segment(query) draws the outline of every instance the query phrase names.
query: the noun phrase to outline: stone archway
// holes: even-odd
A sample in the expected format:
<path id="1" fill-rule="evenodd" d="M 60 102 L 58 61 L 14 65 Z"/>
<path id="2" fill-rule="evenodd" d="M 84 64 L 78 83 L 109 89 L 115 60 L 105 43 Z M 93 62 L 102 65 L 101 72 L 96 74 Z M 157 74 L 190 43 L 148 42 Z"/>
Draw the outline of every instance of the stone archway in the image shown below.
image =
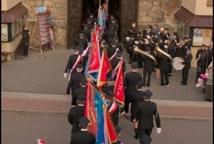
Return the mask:
<path id="1" fill-rule="evenodd" d="M 87 7 L 88 5 L 83 3 L 88 2 L 93 2 L 95 3 L 91 5 L 97 6 L 96 0 L 67 0 L 67 11 L 68 9 L 67 16 L 68 14 L 67 19 L 67 44 L 68 48 L 70 48 L 74 46 L 74 43 L 75 41 L 78 37 L 79 32 L 82 25 L 82 22 L 84 17 L 84 13 L 86 12 L 83 8 Z M 131 25 L 132 22 L 135 21 L 137 22 L 138 6 L 138 0 L 109 0 L 110 4 L 110 6 L 112 5 L 116 6 L 111 8 L 110 7 L 111 11 L 117 10 L 117 14 L 119 25 L 119 36 L 122 41 L 127 34 L 128 30 L 128 29 Z M 116 3 L 117 6 L 113 5 Z"/>

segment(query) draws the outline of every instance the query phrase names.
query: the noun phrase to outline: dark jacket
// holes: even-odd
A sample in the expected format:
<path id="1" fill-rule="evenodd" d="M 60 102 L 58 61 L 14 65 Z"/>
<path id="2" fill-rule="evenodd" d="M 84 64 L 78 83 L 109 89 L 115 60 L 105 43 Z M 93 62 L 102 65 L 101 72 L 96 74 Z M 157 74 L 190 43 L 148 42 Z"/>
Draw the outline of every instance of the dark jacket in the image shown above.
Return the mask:
<path id="1" fill-rule="evenodd" d="M 79 118 L 83 117 L 84 115 L 84 106 L 75 106 L 71 108 L 70 109 L 68 116 L 68 120 L 72 126 L 72 134 L 76 133 L 76 132 L 80 131 L 79 122 Z"/>
<path id="2" fill-rule="evenodd" d="M 94 135 L 91 133 L 87 131 L 80 131 L 76 133 L 71 136 L 71 140 L 70 144 L 94 144 L 96 143 L 96 139 Z"/>
<path id="3" fill-rule="evenodd" d="M 155 103 L 150 101 L 142 101 L 137 104 L 136 114 L 136 118 L 138 122 L 138 129 L 152 129 L 154 127 L 153 120 L 153 116 L 155 117 L 156 125 L 156 126 L 160 128 L 161 126 L 161 124 L 159 114 L 157 111 L 157 107 Z"/>
<path id="4" fill-rule="evenodd" d="M 78 54 L 74 54 L 70 56 L 65 69 L 64 73 L 69 73 L 76 61 L 78 57 Z M 73 73 L 75 71 L 74 69 Z"/>
<path id="5" fill-rule="evenodd" d="M 188 54 L 188 55 L 184 57 L 184 62 L 182 64 L 186 65 L 183 67 L 190 68 L 191 66 L 192 54 Z"/>
<path id="6" fill-rule="evenodd" d="M 137 84 L 140 82 L 142 82 L 142 75 L 140 73 L 136 72 L 130 72 L 126 74 L 124 80 L 125 85 L 126 89 L 132 90 L 130 89 L 136 89 Z"/>

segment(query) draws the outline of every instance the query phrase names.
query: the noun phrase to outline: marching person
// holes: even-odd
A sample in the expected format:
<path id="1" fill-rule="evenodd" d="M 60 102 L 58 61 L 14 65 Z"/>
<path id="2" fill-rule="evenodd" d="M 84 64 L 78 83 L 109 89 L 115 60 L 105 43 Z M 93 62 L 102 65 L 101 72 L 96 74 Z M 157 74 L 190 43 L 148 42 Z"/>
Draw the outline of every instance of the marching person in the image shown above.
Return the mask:
<path id="1" fill-rule="evenodd" d="M 78 122 L 79 118 L 80 118 L 84 116 L 84 107 L 85 99 L 85 95 L 78 95 L 77 98 L 77 104 L 76 106 L 72 106 L 70 109 L 68 116 L 68 120 L 69 122 L 72 126 L 71 134 L 73 134 L 79 131 L 80 131 L 79 120 Z"/>
<path id="2" fill-rule="evenodd" d="M 150 90 L 146 90 L 145 92 L 144 90 L 144 100 L 146 101 L 142 101 L 137 104 L 136 113 L 136 120 L 138 124 L 138 128 L 140 144 L 144 144 L 145 136 L 149 137 L 151 140 L 151 134 L 154 126 L 153 122 L 153 118 L 155 118 L 157 129 L 157 133 L 160 134 L 161 132 L 161 123 L 159 114 L 157 108 L 156 104 L 150 100 L 153 94 Z"/>
<path id="3" fill-rule="evenodd" d="M 28 55 L 29 43 L 30 35 L 29 37 L 30 34 L 29 29 L 25 26 L 24 25 L 22 32 L 22 36 L 23 50 L 23 56 L 27 56 Z"/>
<path id="4" fill-rule="evenodd" d="M 135 39 L 137 36 L 137 35 L 139 32 L 136 22 L 133 22 L 131 27 L 128 32 L 129 35 L 128 36 Z"/>
<path id="5" fill-rule="evenodd" d="M 181 84 L 183 85 L 187 85 L 188 77 L 189 70 L 191 66 L 191 62 L 192 58 L 191 50 L 189 49 L 188 49 L 185 57 L 184 58 L 184 62 L 181 63 L 184 64 L 184 67 L 182 71 L 182 80 Z"/>
<path id="6" fill-rule="evenodd" d="M 70 83 L 69 87 L 70 85 L 69 89 L 71 90 L 72 104 L 70 105 L 76 105 L 76 100 L 78 92 L 79 93 L 83 93 L 84 95 L 85 91 L 82 91 L 85 89 L 85 85 L 86 81 L 85 83 L 86 79 L 85 81 L 85 75 L 82 73 L 83 67 L 81 64 L 78 64 L 76 68 L 76 72 L 72 73 L 70 77 Z"/>
<path id="7" fill-rule="evenodd" d="M 75 133 L 71 136 L 71 140 L 70 144 L 94 144 L 96 143 L 96 139 L 94 135 L 92 133 L 88 132 L 87 127 L 88 129 L 88 124 L 91 122 L 84 116 L 85 117 L 81 117 L 79 120 L 79 124 L 80 128 L 81 128 L 79 132 Z"/>
<path id="8" fill-rule="evenodd" d="M 70 79 L 70 75 L 72 75 L 72 73 L 76 72 L 76 65 L 79 63 L 81 63 L 80 57 L 81 58 L 82 51 L 78 50 L 75 50 L 74 54 L 73 54 L 70 56 L 65 69 L 64 74 L 64 78 L 66 78 L 68 74 L 69 79 Z M 67 86 L 66 94 L 70 94 L 70 80 L 69 81 L 69 82 Z"/>
<path id="9" fill-rule="evenodd" d="M 136 90 L 137 84 L 140 82 L 142 82 L 142 75 L 137 71 L 138 65 L 136 63 L 132 63 L 131 68 L 131 72 L 126 73 L 125 77 L 124 78 L 125 94 L 125 101 L 124 108 L 125 116 L 127 116 L 129 111 L 129 104 L 131 103 L 131 99 L 130 94 L 133 90 Z"/>
<path id="10" fill-rule="evenodd" d="M 170 62 L 169 58 L 163 55 L 159 55 L 159 60 L 160 72 L 161 86 L 169 86 L 169 76 Z M 167 50 L 165 47 L 164 51 L 167 52 Z"/>
<path id="11" fill-rule="evenodd" d="M 155 65 L 153 60 L 145 56 L 141 57 L 143 58 L 143 64 L 144 62 L 143 67 L 143 86 L 145 86 L 145 85 L 149 87 L 150 87 L 151 77 L 151 75 L 154 70 Z M 153 56 L 154 56 L 154 54 L 149 47 L 148 49 L 147 47 L 146 51 L 147 53 Z M 147 79 L 147 83 L 146 81 Z"/>
<path id="12" fill-rule="evenodd" d="M 145 92 L 141 91 L 142 86 L 142 82 L 139 82 L 136 87 L 136 90 L 134 90 L 130 93 L 131 101 L 131 120 L 133 123 L 133 124 L 135 135 L 134 137 L 136 138 L 134 139 L 138 139 L 138 135 L 137 122 L 135 121 L 136 117 L 136 110 L 138 102 L 144 101 L 144 93 Z"/>

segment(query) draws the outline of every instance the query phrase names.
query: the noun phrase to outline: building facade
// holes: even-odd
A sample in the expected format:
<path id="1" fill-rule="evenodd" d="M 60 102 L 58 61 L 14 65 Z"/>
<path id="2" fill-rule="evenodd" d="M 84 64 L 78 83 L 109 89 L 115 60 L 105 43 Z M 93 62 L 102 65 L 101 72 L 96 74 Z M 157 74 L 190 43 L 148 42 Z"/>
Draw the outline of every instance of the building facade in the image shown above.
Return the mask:
<path id="1" fill-rule="evenodd" d="M 161 27 L 166 27 L 173 31 L 186 32 L 185 34 L 191 35 L 190 31 L 195 29 L 189 29 L 182 22 L 177 16 L 176 18 L 176 13 L 182 8 L 184 8 L 196 15 L 208 15 L 212 17 L 212 2 L 209 0 L 109 0 L 109 7 L 117 5 L 119 6 L 116 9 L 118 12 L 120 31 L 120 39 L 123 40 L 126 34 L 128 29 L 133 21 L 137 22 L 138 26 L 142 28 L 149 24 L 157 24 Z M 72 48 L 73 41 L 79 36 L 78 34 L 84 20 L 84 15 L 86 11 L 85 6 L 89 3 L 97 3 L 98 0 L 21 0 L 22 4 L 28 9 L 28 12 L 26 20 L 27 25 L 32 33 L 35 25 L 36 19 L 36 7 L 43 5 L 48 6 L 50 10 L 51 14 L 51 19 L 53 23 L 54 27 L 54 37 L 57 50 L 58 49 L 63 48 L 67 49 Z M 32 45 L 37 46 L 39 45 L 39 38 L 32 38 Z M 194 54 L 197 48 L 196 47 L 193 51 Z M 196 64 L 193 62 L 193 66 Z M 207 44 L 210 40 L 206 42 Z"/>

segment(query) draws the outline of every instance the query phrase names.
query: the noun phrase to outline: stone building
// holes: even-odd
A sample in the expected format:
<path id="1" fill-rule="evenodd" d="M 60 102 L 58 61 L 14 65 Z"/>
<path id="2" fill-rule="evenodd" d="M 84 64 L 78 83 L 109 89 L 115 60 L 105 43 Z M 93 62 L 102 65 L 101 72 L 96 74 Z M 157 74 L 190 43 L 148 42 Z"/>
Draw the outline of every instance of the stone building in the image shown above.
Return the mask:
<path id="1" fill-rule="evenodd" d="M 53 22 L 55 26 L 54 32 L 55 36 L 56 48 L 71 48 L 72 42 L 78 35 L 79 29 L 80 31 L 82 21 L 84 20 L 83 15 L 86 11 L 86 7 L 89 5 L 94 5 L 94 7 L 98 7 L 97 2 L 99 0 L 37 0 L 31 1 L 33 0 L 22 0 L 23 5 L 28 9 L 28 16 L 26 20 L 31 30 L 33 30 L 33 28 L 35 21 L 36 14 L 35 13 L 36 6 L 43 5 L 49 5 L 51 12 Z M 117 11 L 119 19 L 120 31 L 120 38 L 127 33 L 127 28 L 131 26 L 131 22 L 136 21 L 140 27 L 142 27 L 148 24 L 158 24 L 162 26 L 166 26 L 171 29 L 176 30 L 177 26 L 177 22 L 174 17 L 174 13 L 178 10 L 181 4 L 181 0 L 109 0 L 109 8 L 116 5 L 118 6 L 112 10 Z M 37 42 L 35 38 L 33 41 L 34 44 L 38 44 L 38 40 Z"/>

